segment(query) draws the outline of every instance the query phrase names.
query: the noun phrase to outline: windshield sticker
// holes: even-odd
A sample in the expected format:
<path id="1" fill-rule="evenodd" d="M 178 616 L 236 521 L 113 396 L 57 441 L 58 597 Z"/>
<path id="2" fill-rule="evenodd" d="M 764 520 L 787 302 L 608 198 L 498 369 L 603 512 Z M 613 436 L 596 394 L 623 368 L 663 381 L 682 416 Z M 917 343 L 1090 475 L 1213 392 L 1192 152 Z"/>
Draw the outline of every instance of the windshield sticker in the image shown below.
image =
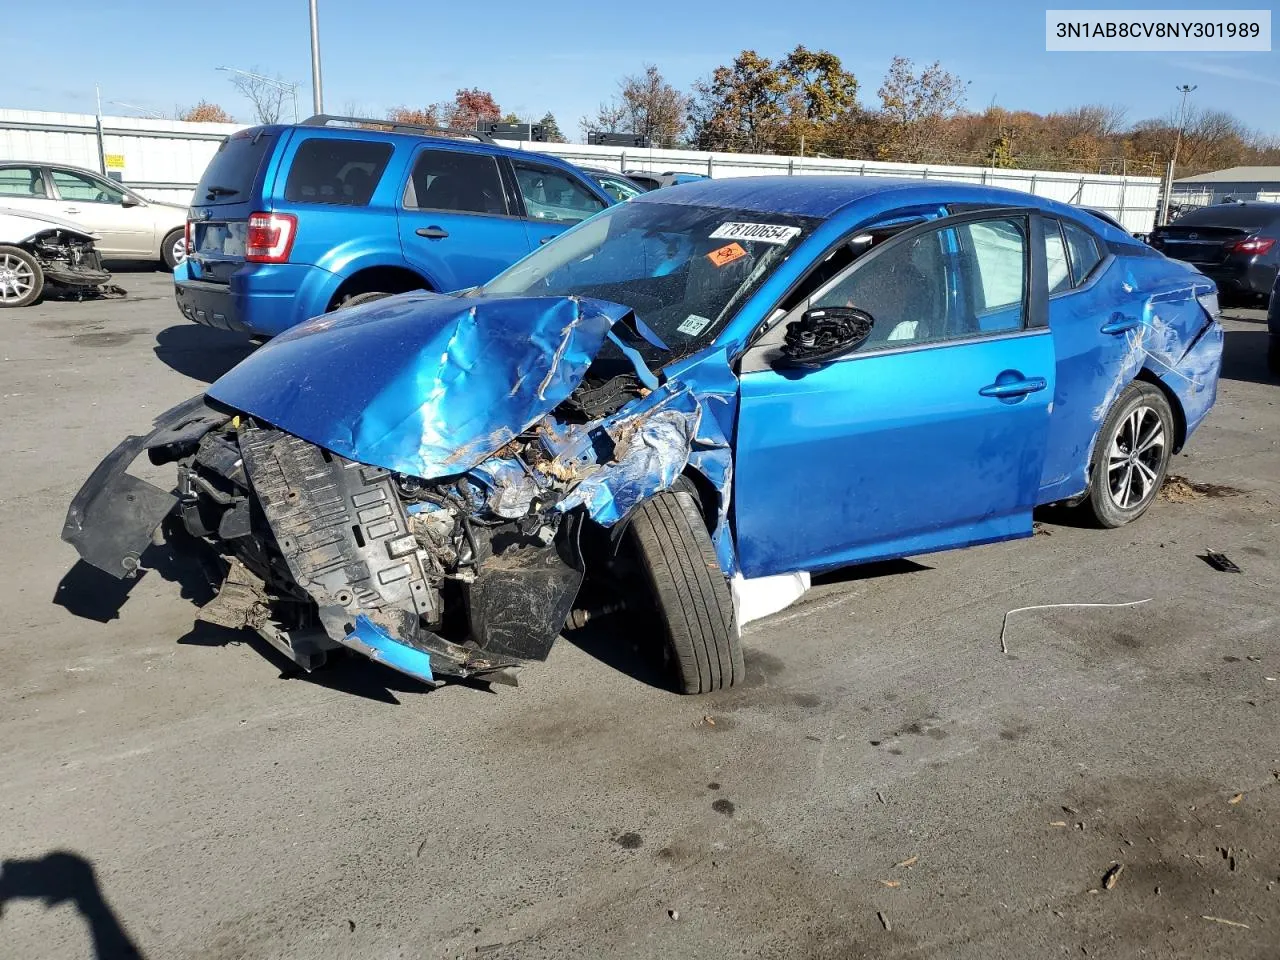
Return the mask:
<path id="1" fill-rule="evenodd" d="M 695 314 L 691 314 L 677 327 L 677 331 L 690 337 L 697 336 L 712 323 L 712 319 Z"/>
<path id="2" fill-rule="evenodd" d="M 722 267 L 746 256 L 747 252 L 740 244 L 733 242 L 709 252 L 706 256 L 715 267 Z"/>
<path id="3" fill-rule="evenodd" d="M 711 239 L 743 240 L 783 245 L 788 243 L 801 232 L 800 227 L 774 224 L 735 222 L 720 224 L 710 235 Z"/>

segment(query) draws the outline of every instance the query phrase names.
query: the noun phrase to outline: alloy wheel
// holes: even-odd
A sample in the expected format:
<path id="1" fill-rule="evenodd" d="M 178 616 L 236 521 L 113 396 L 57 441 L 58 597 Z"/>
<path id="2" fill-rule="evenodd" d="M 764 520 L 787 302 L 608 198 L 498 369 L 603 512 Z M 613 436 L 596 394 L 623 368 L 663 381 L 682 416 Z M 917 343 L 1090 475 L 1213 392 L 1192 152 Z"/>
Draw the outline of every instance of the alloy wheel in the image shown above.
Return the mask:
<path id="1" fill-rule="evenodd" d="M 1113 503 L 1122 510 L 1132 510 L 1145 504 L 1156 491 L 1165 455 L 1166 439 L 1163 420 L 1152 407 L 1141 405 L 1129 412 L 1118 425 L 1109 447 L 1107 470 L 1108 474 L 1108 489 Z"/>
<path id="2" fill-rule="evenodd" d="M 25 261 L 11 254 L 2 254 L 0 258 L 0 302 L 11 303 L 18 303 L 30 294 L 35 282 L 34 272 Z"/>

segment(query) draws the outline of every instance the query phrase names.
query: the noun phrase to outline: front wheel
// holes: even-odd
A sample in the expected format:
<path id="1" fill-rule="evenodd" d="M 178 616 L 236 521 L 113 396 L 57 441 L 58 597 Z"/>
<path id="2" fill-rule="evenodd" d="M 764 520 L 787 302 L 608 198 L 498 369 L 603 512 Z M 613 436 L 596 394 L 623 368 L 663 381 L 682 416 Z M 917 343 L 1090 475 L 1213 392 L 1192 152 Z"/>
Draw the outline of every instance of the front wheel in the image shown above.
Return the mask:
<path id="1" fill-rule="evenodd" d="M 638 506 L 628 531 L 663 634 L 664 656 L 678 692 L 689 694 L 706 693 L 742 682 L 746 672 L 729 586 L 717 560 L 714 548 L 693 495 L 685 490 L 667 490 Z"/>
<path id="2" fill-rule="evenodd" d="M 1105 421 L 1096 445 L 1087 503 L 1094 517 L 1103 527 L 1115 528 L 1137 519 L 1149 508 L 1164 481 L 1171 457 L 1174 440 L 1174 419 L 1168 400 L 1158 387 L 1136 380 L 1124 390 Z"/>
<path id="3" fill-rule="evenodd" d="M 27 252 L 17 247 L 0 245 L 0 308 L 23 307 L 32 304 L 40 297 L 44 286 L 44 276 L 42 268 L 38 261 Z"/>

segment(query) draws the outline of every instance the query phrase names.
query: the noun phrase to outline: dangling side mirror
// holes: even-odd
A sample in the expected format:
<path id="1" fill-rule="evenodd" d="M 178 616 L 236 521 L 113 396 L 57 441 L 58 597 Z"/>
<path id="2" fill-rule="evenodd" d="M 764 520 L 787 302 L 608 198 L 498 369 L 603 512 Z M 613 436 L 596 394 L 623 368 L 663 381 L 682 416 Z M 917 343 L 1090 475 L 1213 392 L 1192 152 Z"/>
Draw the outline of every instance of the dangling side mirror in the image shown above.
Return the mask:
<path id="1" fill-rule="evenodd" d="M 785 332 L 784 343 L 774 365 L 782 367 L 816 367 L 856 350 L 869 337 L 875 320 L 867 311 L 850 307 L 824 307 L 807 310 L 799 320 L 789 323 Z"/>

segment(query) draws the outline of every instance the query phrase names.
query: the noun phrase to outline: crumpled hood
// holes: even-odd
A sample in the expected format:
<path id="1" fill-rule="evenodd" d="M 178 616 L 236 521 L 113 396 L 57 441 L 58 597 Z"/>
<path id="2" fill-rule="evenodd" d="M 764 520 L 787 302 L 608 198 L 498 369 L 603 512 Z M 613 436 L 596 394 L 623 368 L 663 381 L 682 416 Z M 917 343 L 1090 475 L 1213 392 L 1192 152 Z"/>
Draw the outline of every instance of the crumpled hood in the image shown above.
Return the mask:
<path id="1" fill-rule="evenodd" d="M 211 385 L 207 392 L 211 398 L 352 460 L 428 479 L 465 472 L 504 446 L 567 398 L 584 376 L 614 323 L 630 313 L 630 308 L 606 301 L 571 297 L 494 297 L 462 298 L 419 292 L 388 298 L 313 319 L 272 340 Z"/>

